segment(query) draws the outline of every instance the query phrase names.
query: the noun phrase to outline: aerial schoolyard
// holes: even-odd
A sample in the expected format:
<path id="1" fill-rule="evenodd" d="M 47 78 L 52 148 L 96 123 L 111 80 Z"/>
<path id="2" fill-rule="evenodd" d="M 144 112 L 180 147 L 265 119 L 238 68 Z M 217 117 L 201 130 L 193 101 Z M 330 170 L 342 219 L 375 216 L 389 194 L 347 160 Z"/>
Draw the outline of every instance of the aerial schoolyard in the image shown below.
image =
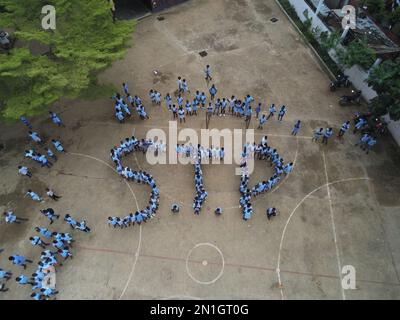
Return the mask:
<path id="1" fill-rule="evenodd" d="M 134 44 L 123 60 L 117 62 L 100 76 L 100 82 L 113 84 L 121 89 L 122 82 L 128 82 L 131 93 L 141 96 L 150 120 L 139 120 L 137 115 L 121 124 L 116 121 L 112 99 L 103 99 L 91 102 L 61 100 L 52 109 L 62 117 L 67 128 L 57 128 L 46 115 L 32 119 L 33 128 L 46 138 L 60 137 L 68 153 L 62 154 L 51 169 L 41 168 L 23 157 L 23 151 L 34 146 L 27 138 L 27 129 L 21 124 L 1 125 L 0 142 L 5 146 L 0 152 L 0 210 L 12 209 L 18 216 L 30 218 L 28 222 L 20 225 L 0 225 L 0 268 L 13 270 L 14 275 L 7 285 L 11 290 L 0 294 L 0 299 L 28 299 L 31 291 L 16 284 L 14 278 L 22 272 L 8 261 L 9 254 L 20 253 L 37 263 L 41 249 L 32 247 L 28 240 L 35 226 L 48 226 L 48 222 L 38 210 L 51 207 L 63 217 L 67 212 L 78 219 L 86 219 L 93 232 L 87 234 L 71 231 L 76 242 L 72 250 L 74 257 L 57 270 L 58 299 L 387 299 L 400 299 L 400 150 L 390 137 L 379 139 L 376 148 L 368 155 L 354 145 L 360 136 L 348 132 L 342 142 L 332 138 L 327 146 L 310 141 L 316 127 L 333 127 L 336 135 L 343 121 L 350 120 L 361 107 L 339 107 L 338 100 L 343 91 L 329 92 L 329 78 L 275 2 L 271 0 L 193 0 L 163 12 L 164 21 L 153 15 L 141 20 L 132 36 Z M 149 165 L 142 154 L 136 153 L 123 158 L 124 163 L 134 169 L 142 169 L 154 175 L 161 192 L 160 207 L 155 218 L 140 226 L 113 230 L 107 226 L 107 217 L 124 215 L 147 205 L 150 190 L 149 186 L 128 183 L 116 174 L 109 156 L 111 148 L 134 133 L 137 138 L 144 138 L 150 128 L 167 129 L 172 116 L 164 106 L 151 106 L 147 92 L 153 88 L 164 94 L 176 91 L 177 76 L 187 79 L 192 95 L 197 90 L 208 92 L 202 71 L 207 63 L 211 65 L 219 97 L 254 95 L 255 103 L 263 102 L 263 113 L 267 113 L 269 104 L 286 105 L 288 112 L 282 123 L 270 118 L 263 130 L 256 130 L 257 143 L 264 134 L 287 162 L 295 162 L 294 171 L 274 190 L 253 200 L 254 214 L 250 222 L 243 221 L 239 203 L 239 176 L 235 176 L 236 165 L 203 165 L 204 179 L 209 196 L 199 217 L 193 214 L 192 203 L 195 194 L 192 165 Z M 34 203 L 23 195 L 29 188 L 45 197 L 45 187 L 51 187 L 63 197 L 58 202 Z M 210 128 L 244 129 L 244 120 L 228 116 L 211 118 Z M 341 287 L 342 268 L 349 265 L 356 269 L 356 290 L 346 290 Z M 272 170 L 266 162 L 258 161 L 250 185 L 272 176 Z M 186 118 L 186 123 L 177 128 L 205 129 L 205 112 L 200 110 L 200 115 Z M 17 167 L 20 163 L 32 168 L 34 178 L 19 177 Z M 70 232 L 69 226 L 60 219 L 48 228 L 61 232 Z M 289 135 L 294 124 L 299 118 L 304 124 L 297 138 Z M 269 207 L 276 207 L 280 214 L 268 222 L 265 211 Z M 170 207 L 173 202 L 181 203 L 181 212 L 177 215 L 171 214 Z M 221 217 L 214 216 L 216 206 L 225 209 Z M 35 268 L 29 265 L 25 275 L 30 275 Z M 205 58 L 197 54 L 204 49 L 208 54 Z M 258 127 L 254 117 L 249 127 Z M 275 24 L 269 20 L 274 17 L 279 18 Z"/>

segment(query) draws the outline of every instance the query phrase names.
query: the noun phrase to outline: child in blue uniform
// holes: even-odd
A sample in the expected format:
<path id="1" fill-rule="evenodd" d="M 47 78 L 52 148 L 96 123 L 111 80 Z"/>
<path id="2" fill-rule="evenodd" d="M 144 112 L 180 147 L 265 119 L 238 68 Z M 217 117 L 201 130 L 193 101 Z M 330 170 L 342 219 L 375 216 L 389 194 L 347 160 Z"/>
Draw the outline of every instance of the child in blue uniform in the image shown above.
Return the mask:
<path id="1" fill-rule="evenodd" d="M 167 94 L 164 99 L 165 99 L 166 103 L 166 108 L 167 106 L 168 110 L 171 110 L 172 100 L 172 99 L 169 93 L 167 93 Z"/>
<path id="2" fill-rule="evenodd" d="M 211 98 L 212 102 L 214 100 L 216 93 L 217 95 L 217 90 L 214 84 L 213 84 L 209 90 L 209 91 Z"/>
<path id="3" fill-rule="evenodd" d="M 267 118 L 268 121 L 269 119 L 269 118 L 273 117 L 276 111 L 275 105 L 274 104 L 270 104 L 272 105 L 269 107 L 269 114 Z"/>
<path id="4" fill-rule="evenodd" d="M 299 119 L 294 126 L 294 127 L 291 134 L 295 136 L 297 135 L 300 130 L 301 126 L 301 122 Z"/>
<path id="5" fill-rule="evenodd" d="M 278 121 L 282 121 L 287 111 L 285 106 L 283 105 L 280 110 L 278 116 Z"/>

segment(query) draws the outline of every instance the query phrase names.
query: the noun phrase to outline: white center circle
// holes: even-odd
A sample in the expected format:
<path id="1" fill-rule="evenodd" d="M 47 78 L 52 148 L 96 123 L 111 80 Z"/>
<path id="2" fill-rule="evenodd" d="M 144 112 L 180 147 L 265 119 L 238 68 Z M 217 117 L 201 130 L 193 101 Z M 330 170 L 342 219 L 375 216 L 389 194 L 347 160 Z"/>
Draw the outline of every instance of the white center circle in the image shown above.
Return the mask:
<path id="1" fill-rule="evenodd" d="M 200 243 L 196 245 L 189 251 L 189 252 L 186 259 L 186 270 L 190 278 L 197 283 L 204 285 L 206 285 L 214 283 L 221 277 L 224 271 L 225 262 L 224 257 L 220 249 L 216 246 L 210 243 Z M 199 248 L 200 247 L 210 247 L 216 250 L 220 256 L 222 260 L 222 264 L 221 269 L 219 273 L 215 278 L 210 281 L 202 281 L 196 278 L 190 271 L 189 265 L 190 259 L 190 257 L 195 249 Z M 209 264 L 207 260 L 201 260 L 201 265 L 205 267 Z"/>

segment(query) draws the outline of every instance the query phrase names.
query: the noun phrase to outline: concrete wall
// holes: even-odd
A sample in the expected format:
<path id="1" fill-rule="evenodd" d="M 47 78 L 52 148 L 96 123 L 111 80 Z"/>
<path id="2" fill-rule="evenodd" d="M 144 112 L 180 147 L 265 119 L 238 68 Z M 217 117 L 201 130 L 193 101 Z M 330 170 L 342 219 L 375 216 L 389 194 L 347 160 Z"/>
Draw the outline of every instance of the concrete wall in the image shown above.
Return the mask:
<path id="1" fill-rule="evenodd" d="M 353 86 L 362 91 L 363 98 L 367 101 L 369 101 L 377 96 L 377 93 L 370 87 L 368 85 L 365 81 L 368 77 L 368 73 L 363 69 L 357 65 L 354 65 L 352 68 L 344 70 L 344 73 L 349 76 L 353 84 Z"/>

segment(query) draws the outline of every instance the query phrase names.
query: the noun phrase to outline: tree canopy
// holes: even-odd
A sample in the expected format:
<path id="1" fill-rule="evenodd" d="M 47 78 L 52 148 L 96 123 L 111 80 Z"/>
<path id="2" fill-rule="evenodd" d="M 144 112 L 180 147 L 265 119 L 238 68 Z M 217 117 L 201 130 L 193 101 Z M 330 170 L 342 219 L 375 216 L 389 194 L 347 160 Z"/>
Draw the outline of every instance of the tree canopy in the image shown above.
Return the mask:
<path id="1" fill-rule="evenodd" d="M 392 120 L 400 120 L 400 57 L 395 60 L 386 60 L 378 66 L 374 67 L 368 78 L 368 84 L 377 92 L 378 96 L 371 101 L 372 106 L 378 115 L 385 115 L 387 112 Z"/>
<path id="2" fill-rule="evenodd" d="M 18 40 L 18 44 L 7 54 L 0 54 L 0 96 L 1 116 L 7 119 L 18 119 L 21 115 L 30 116 L 43 112 L 48 106 L 62 97 L 75 98 L 83 90 L 95 81 L 97 73 L 107 67 L 114 61 L 123 57 L 127 44 L 135 25 L 135 21 L 118 21 L 113 23 L 110 11 L 110 5 L 108 1 L 94 0 L 0 0 L 0 27 L 15 30 L 10 34 Z M 49 4 L 56 8 L 56 30 L 44 30 L 41 25 L 43 15 L 41 11 L 43 6 Z M 43 55 L 32 53 L 29 47 L 32 41 L 48 46 L 48 52 Z"/>
<path id="3" fill-rule="evenodd" d="M 374 50 L 369 47 L 365 39 L 356 39 L 349 43 L 345 48 L 346 49 L 341 49 L 337 48 L 336 51 L 340 63 L 346 67 L 350 68 L 354 65 L 358 64 L 366 70 L 367 70 L 372 66 L 376 59 L 376 54 Z"/>

